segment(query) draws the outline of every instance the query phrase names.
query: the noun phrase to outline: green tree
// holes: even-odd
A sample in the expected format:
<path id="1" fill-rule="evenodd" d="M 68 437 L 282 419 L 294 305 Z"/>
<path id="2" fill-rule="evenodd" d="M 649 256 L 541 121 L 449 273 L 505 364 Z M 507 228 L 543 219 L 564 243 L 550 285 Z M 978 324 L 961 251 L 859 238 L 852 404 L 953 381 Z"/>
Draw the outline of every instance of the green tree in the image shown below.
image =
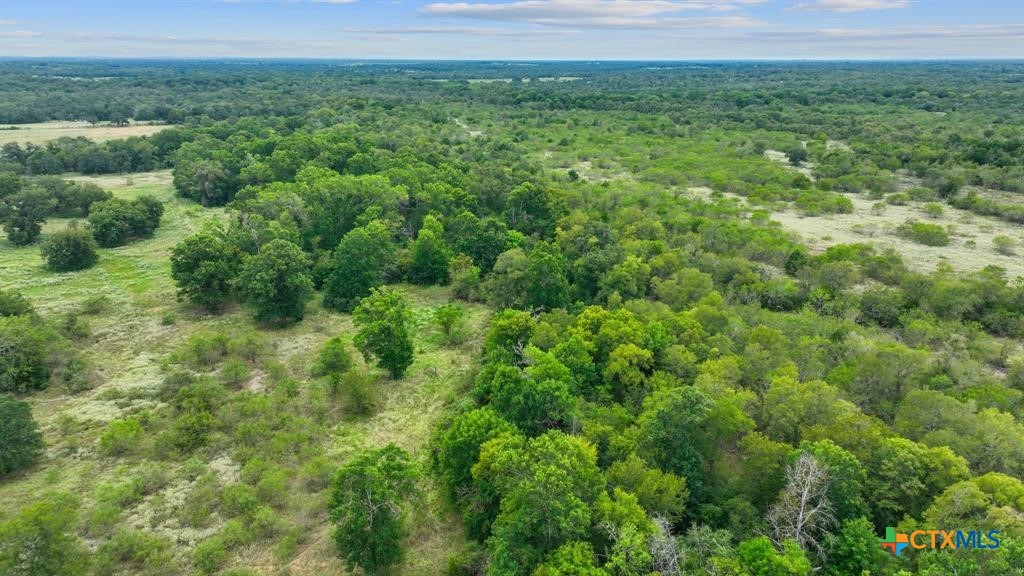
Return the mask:
<path id="1" fill-rule="evenodd" d="M 495 483 L 501 496 L 500 512 L 494 522 L 488 545 L 492 552 L 488 574 L 496 576 L 526 576 L 550 553 L 568 542 L 585 539 L 591 525 L 594 504 L 604 490 L 604 480 L 596 464 L 596 452 L 593 446 L 581 439 L 556 431 L 550 431 L 524 444 L 520 441 L 504 441 L 499 437 L 486 443 L 481 449 L 480 459 L 473 472 L 475 480 L 488 479 Z"/>
<path id="2" fill-rule="evenodd" d="M 96 242 L 88 229 L 80 228 L 73 221 L 67 228 L 49 235 L 45 238 L 41 246 L 41 254 L 46 263 L 46 267 L 52 271 L 61 272 L 80 270 L 91 267 L 98 259 Z"/>
<path id="3" fill-rule="evenodd" d="M 667 519 L 673 522 L 682 517 L 689 495 L 685 478 L 647 466 L 643 460 L 634 454 L 630 454 L 625 460 L 614 462 L 606 472 L 609 488 L 620 488 L 635 495 L 640 505 L 651 515 Z"/>
<path id="4" fill-rule="evenodd" d="M 163 212 L 163 204 L 150 196 L 142 196 L 131 201 L 114 198 L 95 203 L 90 206 L 88 219 L 89 225 L 98 244 L 104 247 L 114 247 L 122 245 L 133 239 L 150 236 L 158 226 Z"/>
<path id="5" fill-rule="evenodd" d="M 12 472 L 29 467 L 37 460 L 43 449 L 43 441 L 32 415 L 30 406 L 27 402 L 17 399 L 9 394 L 0 394 L 0 477 Z"/>
<path id="6" fill-rule="evenodd" d="M 524 279 L 526 287 L 525 302 L 527 307 L 535 309 L 549 310 L 566 306 L 569 302 L 570 287 L 567 276 L 568 264 L 561 252 L 555 245 L 545 242 L 540 242 L 530 251 L 524 275 Z"/>
<path id="7" fill-rule="evenodd" d="M 50 375 L 50 369 L 48 361 L 49 346 L 55 336 L 40 325 L 37 319 L 27 316 L 14 316 L 12 317 L 0 317 L 0 349 L 4 352 L 0 357 L 0 393 L 5 392 L 23 393 L 45 387 Z"/>
<path id="8" fill-rule="evenodd" d="M 400 379 L 413 361 L 414 347 L 410 331 L 411 313 L 407 299 L 401 292 L 386 287 L 372 289 L 370 295 L 362 300 L 352 315 L 358 331 L 354 339 L 355 347 L 359 349 L 367 360 L 375 356 L 379 366 L 387 370 L 394 379 Z"/>
<path id="9" fill-rule="evenodd" d="M 331 520 L 337 527 L 334 537 L 339 555 L 348 562 L 359 567 L 368 575 L 381 574 L 402 559 L 401 541 L 405 533 L 402 503 L 413 494 L 418 474 L 408 455 L 398 447 L 390 444 L 384 448 L 365 452 L 357 456 L 339 470 L 333 482 L 329 507 Z"/>
<path id="10" fill-rule="evenodd" d="M 448 427 L 440 429 L 435 444 L 437 448 L 434 465 L 440 474 L 447 493 L 452 502 L 462 505 L 467 504 L 458 497 L 470 488 L 472 481 L 472 468 L 478 459 L 481 446 L 486 442 L 500 435 L 515 432 L 515 427 L 502 418 L 491 408 L 485 407 L 470 411 L 455 418 Z"/>
<path id="11" fill-rule="evenodd" d="M 448 284 L 449 279 L 449 266 L 450 253 L 444 242 L 443 228 L 439 221 L 432 215 L 427 215 L 416 239 L 410 246 L 410 261 L 408 273 L 408 279 L 412 284 L 429 285 L 435 284 L 440 285 Z"/>
<path id="12" fill-rule="evenodd" d="M 837 576 L 864 574 L 886 573 L 886 568 L 891 562 L 891 555 L 881 548 L 878 537 L 872 525 L 865 517 L 845 519 L 839 532 L 827 536 L 828 559 L 827 564 L 827 573 Z"/>
<path id="13" fill-rule="evenodd" d="M 778 551 L 768 538 L 764 536 L 741 542 L 737 549 L 737 558 L 744 571 L 742 576 L 809 576 L 812 571 L 812 565 L 796 542 L 789 540 L 784 543 L 782 551 Z"/>
<path id="14" fill-rule="evenodd" d="M 570 393 L 568 384 L 565 380 L 538 379 L 522 375 L 517 368 L 502 365 L 497 371 L 490 386 L 491 396 L 491 406 L 501 415 L 514 424 L 527 436 L 536 436 L 548 429 L 564 427 L 568 422 L 574 406 L 574 401 Z"/>
<path id="15" fill-rule="evenodd" d="M 243 254 L 233 245 L 225 241 L 219 233 L 203 232 L 188 237 L 174 247 L 171 254 L 171 274 L 177 285 L 179 296 L 187 298 L 194 303 L 207 309 L 218 310 L 231 299 L 233 282 L 239 271 Z"/>
<path id="16" fill-rule="evenodd" d="M 280 322 L 297 321 L 303 319 L 306 302 L 311 298 L 313 289 L 309 271 L 312 264 L 307 255 L 297 246 L 285 240 L 277 239 L 265 245 L 258 254 L 247 258 L 236 281 L 236 285 L 247 303 L 254 308 L 256 320 L 264 322 Z"/>
<path id="17" fill-rule="evenodd" d="M 329 274 L 324 283 L 324 305 L 345 312 L 353 311 L 360 299 L 370 294 L 372 288 L 380 286 L 395 263 L 395 248 L 389 231 L 383 222 L 375 220 L 363 227 L 353 229 L 344 236 L 333 253 Z"/>
<path id="18" fill-rule="evenodd" d="M 5 222 L 4 227 L 8 239 L 12 244 L 20 246 L 31 244 L 37 239 L 41 231 L 41 225 L 56 205 L 54 198 L 46 191 L 37 187 L 32 187 L 12 195 L 5 199 L 2 208 L 2 215 Z"/>
<path id="19" fill-rule="evenodd" d="M 14 516 L 0 523 L 0 573 L 9 576 L 84 576 L 89 572 L 89 554 L 75 533 L 77 518 L 77 504 L 67 495 L 58 494 L 26 506 Z"/>

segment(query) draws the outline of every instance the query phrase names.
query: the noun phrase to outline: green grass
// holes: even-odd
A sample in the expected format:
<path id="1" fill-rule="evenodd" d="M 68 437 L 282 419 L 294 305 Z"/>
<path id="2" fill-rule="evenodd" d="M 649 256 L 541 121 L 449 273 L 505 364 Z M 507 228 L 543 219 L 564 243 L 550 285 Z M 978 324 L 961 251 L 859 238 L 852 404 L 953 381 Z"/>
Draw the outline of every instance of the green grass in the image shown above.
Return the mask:
<path id="1" fill-rule="evenodd" d="M 56 121 L 25 124 L 9 124 L 0 126 L 0 145 L 10 142 L 41 144 L 62 137 L 79 137 L 83 136 L 97 142 L 134 136 L 149 135 L 164 129 L 167 125 L 151 124 L 133 124 L 126 126 L 115 126 L 107 124 L 101 124 L 93 125 L 86 122 Z"/>
<path id="2" fill-rule="evenodd" d="M 205 315 L 176 300 L 168 259 L 171 247 L 210 218 L 225 218 L 224 210 L 202 209 L 174 197 L 168 171 L 125 176 L 90 178 L 122 198 L 151 193 L 167 203 L 162 223 L 154 237 L 113 249 L 101 249 L 99 264 L 86 271 L 58 274 L 43 269 L 37 246 L 15 247 L 0 237 L 0 285 L 20 290 L 45 317 L 56 320 L 61 313 L 78 310 L 88 298 L 104 294 L 112 302 L 102 313 L 86 317 L 92 333 L 76 344 L 95 370 L 95 388 L 73 395 L 56 388 L 28 396 L 47 443 L 46 455 L 37 466 L 0 484 L 1 518 L 54 489 L 74 494 L 82 499 L 81 533 L 89 544 L 99 545 L 108 537 L 89 527 L 90 514 L 98 514 L 96 500 L 98 486 L 121 483 L 153 465 L 151 449 L 154 432 L 146 432 L 143 447 L 131 456 L 111 457 L 101 455 L 97 443 L 111 419 L 160 413 L 165 409 L 156 393 L 168 372 L 170 359 L 195 332 L 219 331 L 229 336 L 256 331 L 266 340 L 268 352 L 241 389 L 268 394 L 276 377 L 299 380 L 302 400 L 313 394 L 308 370 L 323 342 L 339 334 L 350 344 L 354 331 L 350 316 L 323 310 L 318 299 L 308 305 L 306 320 L 282 329 L 265 329 L 254 324 L 248 311 L 237 306 L 218 316 Z M 415 320 L 416 359 L 403 380 L 392 381 L 380 375 L 378 411 L 367 417 L 349 413 L 342 402 L 328 402 L 326 433 L 316 439 L 330 464 L 337 467 L 361 449 L 393 442 L 409 451 L 426 468 L 427 446 L 433 427 L 459 397 L 489 313 L 484 306 L 469 305 L 469 341 L 460 347 L 443 347 L 440 331 L 430 320 L 434 309 L 450 300 L 447 288 L 401 286 L 412 301 Z M 207 526 L 188 526 L 178 510 L 200 488 L 195 477 L 213 473 L 225 485 L 236 481 L 243 462 L 235 462 L 229 449 L 221 453 L 198 452 L 197 461 L 175 459 L 156 461 L 167 477 L 164 486 L 119 510 L 113 525 L 143 530 L 171 539 L 178 562 L 187 567 L 196 544 L 221 529 L 225 520 L 214 515 Z M 277 510 L 284 519 L 301 528 L 305 538 L 286 553 L 274 554 L 280 538 L 230 550 L 227 566 L 248 566 L 260 574 L 275 574 L 285 567 L 293 574 L 345 573 L 335 554 L 325 507 L 326 490 L 308 493 L 291 486 L 288 503 Z M 463 546 L 460 523 L 442 502 L 427 473 L 410 519 L 406 561 L 398 574 L 433 575 L 442 571 L 446 557 Z M 46 223 L 44 235 L 66 224 L 57 220 Z"/>

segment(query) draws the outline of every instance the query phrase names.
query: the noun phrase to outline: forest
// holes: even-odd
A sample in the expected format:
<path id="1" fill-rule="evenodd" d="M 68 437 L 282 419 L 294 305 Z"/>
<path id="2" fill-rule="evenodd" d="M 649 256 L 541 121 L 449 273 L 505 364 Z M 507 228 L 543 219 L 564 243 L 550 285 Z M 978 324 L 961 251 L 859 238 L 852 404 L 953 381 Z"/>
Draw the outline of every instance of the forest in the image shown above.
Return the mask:
<path id="1" fill-rule="evenodd" d="M 387 574 L 469 576 L 998 576 L 1024 573 L 1024 68 L 1021 62 L 494 62 L 0 59 L 0 574 L 94 576 Z M 57 122 L 75 124 L 76 136 L 55 136 Z"/>

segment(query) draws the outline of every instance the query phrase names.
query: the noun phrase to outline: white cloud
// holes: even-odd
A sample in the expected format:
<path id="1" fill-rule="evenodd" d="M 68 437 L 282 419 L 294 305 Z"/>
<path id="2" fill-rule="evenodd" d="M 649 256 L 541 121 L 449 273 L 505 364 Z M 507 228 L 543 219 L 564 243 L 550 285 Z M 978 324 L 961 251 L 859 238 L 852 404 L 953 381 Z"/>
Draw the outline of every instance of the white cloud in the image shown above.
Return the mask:
<path id="1" fill-rule="evenodd" d="M 394 28 L 343 28 L 338 31 L 349 33 L 379 35 L 438 35 L 501 36 L 517 37 L 524 36 L 561 36 L 579 33 L 575 30 L 554 30 L 550 29 L 516 30 L 505 28 L 467 27 L 396 27 Z"/>
<path id="2" fill-rule="evenodd" d="M 1020 38 L 1024 33 L 1024 25 L 970 25 L 920 26 L 885 29 L 837 29 L 761 31 L 748 32 L 744 37 L 770 41 L 815 42 L 838 43 L 846 42 L 889 41 L 942 40 L 948 41 L 969 40 L 990 40 L 1012 38 Z"/>
<path id="3" fill-rule="evenodd" d="M 16 30 L 14 31 L 0 31 L 0 37 L 19 38 L 27 38 L 43 36 L 40 32 L 21 30 Z"/>
<path id="4" fill-rule="evenodd" d="M 716 18 L 661 18 L 662 15 L 685 11 L 721 11 L 734 10 L 741 4 L 759 3 L 763 0 L 695 1 L 663 0 L 517 0 L 508 2 L 491 3 L 477 2 L 439 2 L 426 5 L 420 10 L 427 15 L 502 21 L 527 22 L 540 25 L 577 27 L 670 28 L 750 26 L 760 24 L 751 18 L 743 16 Z"/>
<path id="5" fill-rule="evenodd" d="M 911 2 L 908 0 L 815 0 L 798 4 L 788 9 L 790 11 L 829 11 L 833 12 L 846 13 L 869 10 L 894 9 L 910 7 Z"/>
<path id="6" fill-rule="evenodd" d="M 0 26 L 14 26 L 19 24 L 19 20 L 9 19 L 0 19 Z"/>

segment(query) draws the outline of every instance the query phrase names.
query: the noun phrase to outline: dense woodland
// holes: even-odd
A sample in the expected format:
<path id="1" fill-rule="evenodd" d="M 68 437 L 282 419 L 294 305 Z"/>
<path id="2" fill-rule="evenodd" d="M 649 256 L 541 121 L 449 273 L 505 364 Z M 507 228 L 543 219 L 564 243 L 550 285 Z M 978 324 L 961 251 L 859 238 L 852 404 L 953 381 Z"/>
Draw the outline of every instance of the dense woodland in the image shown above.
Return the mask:
<path id="1" fill-rule="evenodd" d="M 446 63 L 58 61 L 0 61 L 0 123 L 56 120 L 172 123 L 155 135 L 97 142 L 84 138 L 5 144 L 0 152 L 0 252 L 34 244 L 40 279 L 84 274 L 128 246 L 161 236 L 169 204 L 145 193 L 126 199 L 71 176 L 171 170 L 174 192 L 191 215 L 209 215 L 162 257 L 179 299 L 172 312 L 210 322 L 245 314 L 251 330 L 192 330 L 160 362 L 160 384 L 145 395 L 145 410 L 126 410 L 82 433 L 103 467 L 155 464 L 88 497 L 55 491 L 0 511 L 0 572 L 9 574 L 305 574 L 292 562 L 320 524 L 330 524 L 334 556 L 364 574 L 401 573 L 426 493 L 450 519 L 448 543 L 433 569 L 453 576 L 802 575 L 1024 575 L 1024 282 L 994 264 L 969 273 L 944 263 L 928 269 L 870 241 L 812 250 L 771 218 L 773 211 L 793 207 L 808 217 L 852 212 L 851 193 L 892 205 L 915 203 L 936 214 L 956 208 L 1024 227 L 1024 66 L 1018 63 Z M 85 394 L 105 386 L 87 349 L 87 317 L 110 305 L 95 297 L 71 311 L 0 277 L 0 485 L 12 489 L 49 466 L 62 425 L 48 425 L 45 441 L 32 414 L 47 399 Z M 372 418 L 387 390 L 407 379 L 434 341 L 472 357 L 421 451 L 386 442 L 335 458 L 318 443 L 343 418 Z M 194 543 L 123 526 L 123 512 L 164 489 L 157 468 L 198 469 L 224 454 L 241 469 L 229 484 L 195 472 L 181 515 L 207 531 Z M 266 340 L 320 313 L 351 320 L 351 332 L 326 334 L 301 371 L 272 362 Z M 878 542 L 888 528 L 998 531 L 999 548 L 886 552 Z M 944 247 L 956 231 L 926 220 L 904 222 L 897 233 L 909 243 Z M 410 294 L 440 286 L 445 302 L 426 311 Z M 245 562 L 253 547 L 274 550 L 274 568 Z M 1016 254 L 1016 241 L 1002 235 L 993 253 Z M 259 391 L 246 386 L 256 371 L 267 376 Z M 469 320 L 482 309 L 488 320 L 478 328 Z M 780 150 L 787 162 L 765 159 Z"/>

